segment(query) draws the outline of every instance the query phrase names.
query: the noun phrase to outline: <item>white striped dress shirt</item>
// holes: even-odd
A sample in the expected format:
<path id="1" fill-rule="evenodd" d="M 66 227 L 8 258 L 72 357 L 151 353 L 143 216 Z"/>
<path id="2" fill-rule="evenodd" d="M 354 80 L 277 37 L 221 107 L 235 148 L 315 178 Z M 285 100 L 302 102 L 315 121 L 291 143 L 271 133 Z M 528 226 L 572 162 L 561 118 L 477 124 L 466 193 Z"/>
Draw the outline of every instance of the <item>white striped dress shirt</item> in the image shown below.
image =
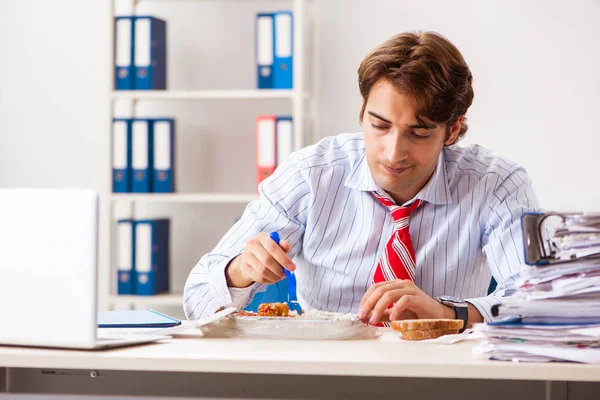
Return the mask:
<path id="1" fill-rule="evenodd" d="M 258 291 L 264 290 L 266 286 L 256 283 L 246 288 L 227 288 L 224 271 L 229 262 L 243 251 L 246 242 L 261 232 L 276 231 L 292 244 L 291 256 L 296 264 L 298 299 L 303 308 L 356 313 L 361 299 L 370 285 L 381 254 L 393 232 L 394 222 L 389 210 L 374 197 L 373 191 L 381 191 L 374 181 L 367 164 L 363 133 L 332 136 L 294 153 L 278 167 L 274 174 L 259 185 L 260 199 L 249 203 L 242 217 L 219 242 L 212 252 L 204 255 L 190 273 L 184 289 L 184 312 L 190 320 L 211 314 L 222 306 L 246 307 Z M 465 299 L 474 305 L 487 321 L 493 320 L 490 307 L 501 302 L 501 297 L 512 293 L 515 277 L 523 264 L 523 249 L 520 217 L 524 212 L 540 210 L 531 186 L 531 181 L 524 169 L 508 159 L 476 145 L 462 148 L 455 145 L 443 148 L 432 178 L 414 198 L 425 201 L 410 217 L 409 229 L 416 255 L 416 285 L 431 296 L 449 295 Z M 496 292 L 486 295 L 492 276 L 499 282 Z"/>

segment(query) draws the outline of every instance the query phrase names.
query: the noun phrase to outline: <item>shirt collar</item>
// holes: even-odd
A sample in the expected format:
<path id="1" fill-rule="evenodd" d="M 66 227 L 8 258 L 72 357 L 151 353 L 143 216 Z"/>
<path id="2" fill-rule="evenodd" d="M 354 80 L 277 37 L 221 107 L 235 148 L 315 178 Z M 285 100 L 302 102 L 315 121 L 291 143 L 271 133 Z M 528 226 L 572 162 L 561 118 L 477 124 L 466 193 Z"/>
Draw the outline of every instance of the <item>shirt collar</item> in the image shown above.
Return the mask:
<path id="1" fill-rule="evenodd" d="M 366 150 L 352 168 L 348 176 L 345 181 L 345 185 L 350 188 L 357 189 L 363 191 L 377 191 L 380 189 L 372 177 L 368 164 L 366 157 Z"/>
<path id="2" fill-rule="evenodd" d="M 438 205 L 450 204 L 452 201 L 445 167 L 444 152 L 442 151 L 439 156 L 435 170 L 432 176 L 426 184 L 415 197 L 415 198 L 406 203 L 411 203 L 416 199 L 420 199 L 426 202 Z M 353 167 L 345 181 L 347 187 L 363 191 L 382 191 L 375 182 L 371 174 L 366 157 L 366 151 Z"/>
<path id="3" fill-rule="evenodd" d="M 432 176 L 426 184 L 416 196 L 416 198 L 437 205 L 444 205 L 453 203 L 449 189 L 449 185 L 445 167 L 446 165 L 444 157 L 444 153 L 443 149 L 440 153 L 435 170 Z"/>

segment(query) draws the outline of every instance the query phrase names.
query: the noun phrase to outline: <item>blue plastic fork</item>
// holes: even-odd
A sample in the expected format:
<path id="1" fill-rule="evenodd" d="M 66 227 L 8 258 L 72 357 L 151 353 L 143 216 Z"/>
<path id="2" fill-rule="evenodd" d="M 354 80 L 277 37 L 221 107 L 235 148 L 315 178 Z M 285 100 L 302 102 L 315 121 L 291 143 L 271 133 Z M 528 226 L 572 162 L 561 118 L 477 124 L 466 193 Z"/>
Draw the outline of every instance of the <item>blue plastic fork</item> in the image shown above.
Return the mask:
<path id="1" fill-rule="evenodd" d="M 288 283 L 288 306 L 291 311 L 297 311 L 300 315 L 302 312 L 302 308 L 297 300 L 296 278 L 294 273 L 282 267 L 286 276 Z M 279 245 L 280 243 L 280 237 L 278 232 L 270 232 L 270 238 L 275 241 Z"/>

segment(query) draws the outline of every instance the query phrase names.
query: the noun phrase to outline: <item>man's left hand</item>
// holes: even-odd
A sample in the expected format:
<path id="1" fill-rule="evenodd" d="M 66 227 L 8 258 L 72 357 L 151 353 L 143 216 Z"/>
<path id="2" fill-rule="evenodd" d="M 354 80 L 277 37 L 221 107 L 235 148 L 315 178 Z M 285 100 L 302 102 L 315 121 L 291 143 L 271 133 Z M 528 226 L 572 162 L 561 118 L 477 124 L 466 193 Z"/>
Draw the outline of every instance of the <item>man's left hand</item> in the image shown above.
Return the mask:
<path id="1" fill-rule="evenodd" d="M 416 318 L 420 319 L 455 318 L 455 313 L 453 308 L 444 305 L 426 294 L 415 285 L 411 280 L 398 280 L 373 284 L 364 295 L 359 306 L 359 317 L 364 321 L 374 325 L 382 321 L 391 321 L 403 319 L 412 319 Z M 393 303 L 393 307 L 388 310 L 388 306 Z"/>

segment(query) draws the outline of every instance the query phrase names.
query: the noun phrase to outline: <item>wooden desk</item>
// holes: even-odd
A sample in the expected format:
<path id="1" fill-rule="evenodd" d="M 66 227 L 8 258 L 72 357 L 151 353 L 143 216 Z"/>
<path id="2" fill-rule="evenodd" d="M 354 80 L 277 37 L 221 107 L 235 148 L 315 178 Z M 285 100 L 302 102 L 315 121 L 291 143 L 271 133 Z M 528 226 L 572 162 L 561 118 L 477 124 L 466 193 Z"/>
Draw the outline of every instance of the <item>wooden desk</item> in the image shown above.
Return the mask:
<path id="1" fill-rule="evenodd" d="M 567 390 L 565 382 L 600 382 L 600 366 L 563 363 L 532 364 L 481 360 L 471 356 L 475 342 L 469 341 L 451 345 L 440 345 L 375 341 L 301 341 L 188 338 L 170 340 L 155 344 L 102 351 L 81 351 L 0 347 L 0 383 L 0 392 L 17 393 L 52 393 L 185 396 L 241 396 L 279 398 L 316 398 L 327 393 L 336 397 L 350 398 L 363 387 L 363 395 L 397 394 L 403 382 L 411 382 L 410 386 L 422 392 L 435 382 L 438 387 L 432 394 L 441 393 L 440 381 L 451 382 L 450 386 L 464 390 L 458 398 L 463 398 L 479 382 L 481 394 L 495 389 L 505 400 L 509 393 L 507 381 L 515 382 L 515 391 L 533 390 L 546 398 L 563 399 Z M 290 385 L 301 386 L 290 395 Z M 415 388 L 415 382 L 424 382 L 421 388 Z M 492 392 L 485 400 L 494 399 Z M 423 393 L 418 398 L 428 398 Z"/>

